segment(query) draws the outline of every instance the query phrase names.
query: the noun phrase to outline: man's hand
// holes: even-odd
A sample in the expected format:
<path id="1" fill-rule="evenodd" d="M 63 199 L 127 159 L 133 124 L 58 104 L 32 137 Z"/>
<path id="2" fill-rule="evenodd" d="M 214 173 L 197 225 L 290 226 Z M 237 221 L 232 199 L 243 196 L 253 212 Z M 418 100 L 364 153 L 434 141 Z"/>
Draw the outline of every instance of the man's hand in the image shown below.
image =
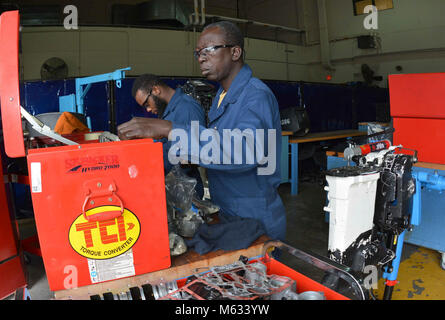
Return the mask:
<path id="1" fill-rule="evenodd" d="M 149 138 L 158 139 L 163 138 L 168 136 L 172 128 L 172 124 L 170 121 L 158 119 L 151 118 L 147 118 L 135 117 L 129 121 L 118 126 L 118 135 L 121 140 L 126 140 L 142 138 Z"/>

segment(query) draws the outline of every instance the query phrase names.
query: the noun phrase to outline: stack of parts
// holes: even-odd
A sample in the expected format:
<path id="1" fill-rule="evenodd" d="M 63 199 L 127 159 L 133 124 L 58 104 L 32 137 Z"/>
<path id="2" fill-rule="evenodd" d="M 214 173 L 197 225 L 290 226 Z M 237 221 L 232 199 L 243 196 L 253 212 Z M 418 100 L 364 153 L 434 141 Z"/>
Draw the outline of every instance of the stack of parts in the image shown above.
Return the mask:
<path id="1" fill-rule="evenodd" d="M 194 275 L 188 278 L 186 285 L 177 290 L 171 292 L 159 299 L 162 300 L 325 300 L 324 292 L 316 292 L 308 291 L 297 294 L 297 285 L 296 281 L 288 277 L 273 274 L 269 275 L 266 274 L 267 266 L 260 262 L 256 262 L 251 264 L 246 264 L 240 260 L 234 263 L 224 266 L 210 268 L 210 271 L 202 275 Z"/>

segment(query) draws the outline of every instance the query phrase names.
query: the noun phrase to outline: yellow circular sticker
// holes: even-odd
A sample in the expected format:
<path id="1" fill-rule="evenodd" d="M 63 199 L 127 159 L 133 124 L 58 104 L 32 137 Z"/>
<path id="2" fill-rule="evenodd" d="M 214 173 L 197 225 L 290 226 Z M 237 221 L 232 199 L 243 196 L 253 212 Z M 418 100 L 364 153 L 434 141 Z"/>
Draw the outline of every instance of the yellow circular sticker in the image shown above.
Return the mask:
<path id="1" fill-rule="evenodd" d="M 125 208 L 123 214 L 117 218 L 100 221 L 87 221 L 81 213 L 72 224 L 69 231 L 69 241 L 73 249 L 78 253 L 86 258 L 100 260 L 112 258 L 121 255 L 130 249 L 136 242 L 140 234 L 141 228 L 138 218 L 130 211 Z M 117 206 L 101 206 L 86 211 L 87 216 L 110 211 L 119 211 L 122 209 Z"/>

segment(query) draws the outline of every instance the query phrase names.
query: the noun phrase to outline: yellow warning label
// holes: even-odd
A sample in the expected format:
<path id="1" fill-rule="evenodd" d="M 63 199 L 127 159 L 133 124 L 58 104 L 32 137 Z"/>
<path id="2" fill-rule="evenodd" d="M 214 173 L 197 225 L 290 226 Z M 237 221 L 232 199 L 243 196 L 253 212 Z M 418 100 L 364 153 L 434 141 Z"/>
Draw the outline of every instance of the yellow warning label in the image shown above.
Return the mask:
<path id="1" fill-rule="evenodd" d="M 121 255 L 130 249 L 136 242 L 140 234 L 141 229 L 139 219 L 130 211 L 125 208 L 123 214 L 117 218 L 100 221 L 87 221 L 81 213 L 72 224 L 69 231 L 69 241 L 73 249 L 81 255 L 87 258 L 100 260 L 112 258 Z M 122 209 L 117 206 L 101 206 L 86 211 L 87 217 L 92 215 L 110 211 L 119 211 Z"/>

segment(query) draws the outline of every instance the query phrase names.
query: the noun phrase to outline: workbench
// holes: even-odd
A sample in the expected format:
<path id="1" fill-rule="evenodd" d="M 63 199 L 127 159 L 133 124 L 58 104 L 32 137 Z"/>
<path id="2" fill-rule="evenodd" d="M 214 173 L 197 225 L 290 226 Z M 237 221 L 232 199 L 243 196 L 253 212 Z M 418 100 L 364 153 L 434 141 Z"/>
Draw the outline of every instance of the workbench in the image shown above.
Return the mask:
<path id="1" fill-rule="evenodd" d="M 128 291 L 132 287 L 140 287 L 146 284 L 156 284 L 169 282 L 186 278 L 196 273 L 207 271 L 206 268 L 234 263 L 242 256 L 253 258 L 262 256 L 265 243 L 271 239 L 264 235 L 253 242 L 249 248 L 245 249 L 229 251 L 219 250 L 200 255 L 193 250 L 188 251 L 182 255 L 171 257 L 171 268 L 136 276 L 109 281 L 87 286 L 54 292 L 55 299 L 62 300 L 89 300 L 91 295 L 102 295 L 107 292 L 119 293 Z M 202 268 L 202 270 L 197 272 L 196 268 Z"/>
<path id="2" fill-rule="evenodd" d="M 289 145 L 291 146 L 291 175 L 290 179 L 291 187 L 291 195 L 295 195 L 298 194 L 298 145 L 302 143 L 316 142 L 361 136 L 366 136 L 368 132 L 359 130 L 337 130 L 333 131 L 328 131 L 324 132 L 310 133 L 302 137 L 288 136 L 283 135 L 282 156 L 281 160 L 282 176 L 282 182 L 289 182 L 288 168 L 289 162 L 288 164 L 289 159 L 288 155 Z"/>

